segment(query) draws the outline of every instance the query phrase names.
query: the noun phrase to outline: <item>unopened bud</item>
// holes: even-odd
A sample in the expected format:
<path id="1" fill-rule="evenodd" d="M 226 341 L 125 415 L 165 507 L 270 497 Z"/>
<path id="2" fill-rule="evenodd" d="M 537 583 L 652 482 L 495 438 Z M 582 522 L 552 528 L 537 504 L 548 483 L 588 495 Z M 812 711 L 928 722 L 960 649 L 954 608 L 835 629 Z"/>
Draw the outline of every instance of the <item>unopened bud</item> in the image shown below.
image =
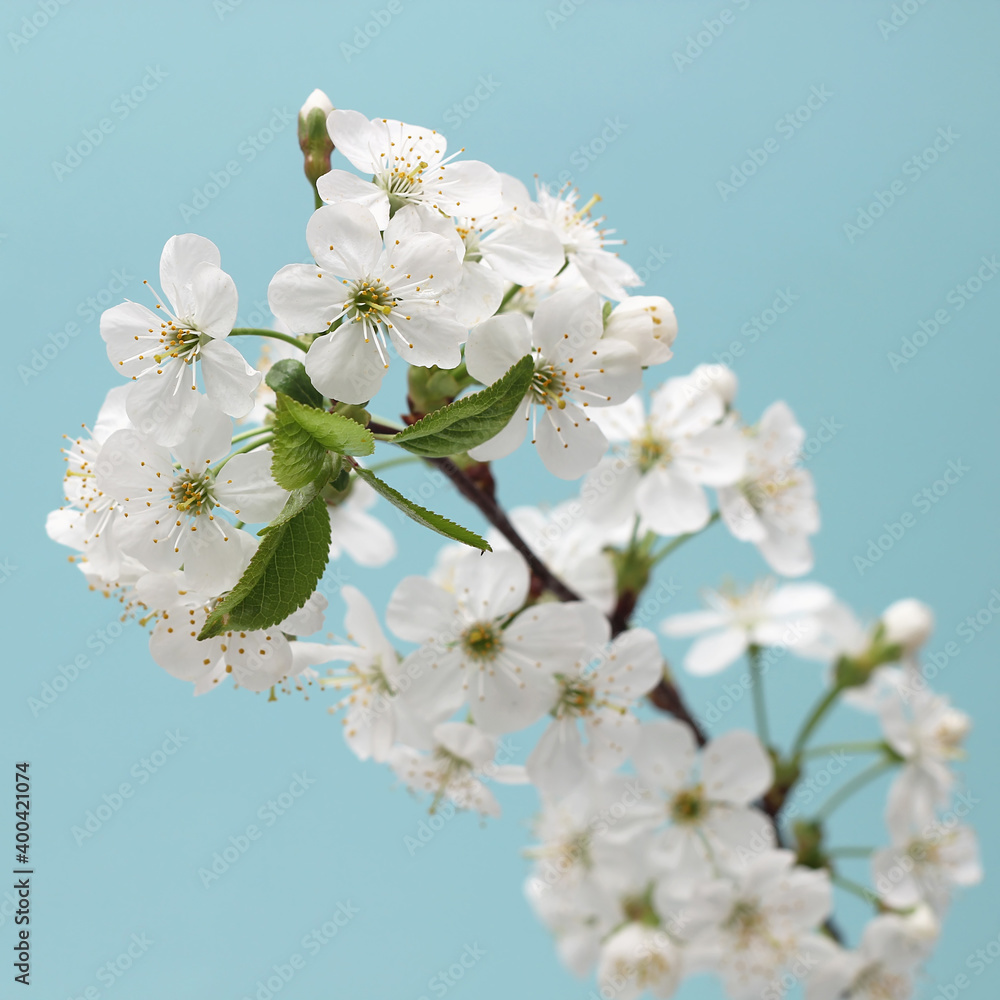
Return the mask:
<path id="1" fill-rule="evenodd" d="M 913 653 L 926 642 L 934 627 L 934 617 L 930 608 L 918 600 L 910 598 L 895 602 L 886 609 L 881 618 L 885 633 L 885 641 L 889 644 L 900 646 L 904 652 Z"/>
<path id="2" fill-rule="evenodd" d="M 926 903 L 919 903 L 915 909 L 905 916 L 907 931 L 917 940 L 922 943 L 933 944 L 939 935 L 940 931 L 940 923 L 933 911 Z"/>
<path id="3" fill-rule="evenodd" d="M 300 110 L 298 118 L 298 132 L 299 144 L 304 156 L 304 171 L 311 184 L 315 185 L 318 178 L 330 171 L 330 158 L 334 145 L 327 128 L 327 117 L 333 109 L 333 104 L 323 91 L 316 89 L 309 96 Z"/>
<path id="4" fill-rule="evenodd" d="M 699 364 L 692 372 L 690 377 L 695 381 L 697 385 L 709 388 L 719 396 L 727 407 L 731 406 L 737 392 L 738 380 L 734 372 L 723 364 Z"/>

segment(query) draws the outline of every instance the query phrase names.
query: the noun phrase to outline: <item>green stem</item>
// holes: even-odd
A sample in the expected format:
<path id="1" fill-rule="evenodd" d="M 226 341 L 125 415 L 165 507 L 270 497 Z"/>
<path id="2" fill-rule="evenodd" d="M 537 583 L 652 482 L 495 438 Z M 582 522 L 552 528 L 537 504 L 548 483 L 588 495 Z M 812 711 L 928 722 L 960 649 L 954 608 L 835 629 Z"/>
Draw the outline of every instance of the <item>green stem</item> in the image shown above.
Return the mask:
<path id="1" fill-rule="evenodd" d="M 521 290 L 522 286 L 518 284 L 513 284 L 504 295 L 498 307 L 497 311 L 498 313 L 503 311 L 511 299 Z"/>
<path id="2" fill-rule="evenodd" d="M 871 765 L 852 779 L 831 795 L 816 813 L 815 821 L 824 821 L 845 801 L 852 795 L 890 769 L 895 766 L 896 761 L 883 759 Z"/>
<path id="3" fill-rule="evenodd" d="M 879 741 L 859 741 L 857 742 L 845 742 L 828 744 L 801 751 L 800 756 L 805 759 L 823 756 L 841 751 L 845 752 L 868 753 L 884 753 L 887 744 Z"/>
<path id="4" fill-rule="evenodd" d="M 878 897 L 873 891 L 854 881 L 835 873 L 831 875 L 831 881 L 839 887 L 857 896 L 867 902 L 873 905 L 878 905 Z"/>
<path id="5" fill-rule="evenodd" d="M 268 433 L 267 436 L 260 440 L 251 442 L 242 448 L 235 450 L 212 469 L 213 473 L 216 477 L 221 470 L 231 459 L 237 455 L 249 452 L 257 448 L 268 444 L 274 437 L 274 433 Z"/>
<path id="6" fill-rule="evenodd" d="M 831 857 L 857 857 L 861 858 L 870 856 L 876 850 L 870 847 L 844 846 L 825 849 L 825 854 Z"/>
<path id="7" fill-rule="evenodd" d="M 761 667 L 761 648 L 756 645 L 751 645 L 748 650 L 748 656 L 752 684 L 754 712 L 756 728 L 761 741 L 766 747 L 771 745 L 770 735 L 763 682 L 763 673 Z"/>
<path id="8" fill-rule="evenodd" d="M 295 346 L 304 352 L 308 352 L 308 347 L 301 342 L 297 337 L 274 330 L 255 328 L 239 328 L 231 331 L 229 336 L 254 336 L 273 339 L 280 340 Z"/>
<path id="9" fill-rule="evenodd" d="M 839 685 L 835 685 L 822 696 L 816 704 L 804 723 L 794 743 L 792 750 L 792 757 L 796 758 L 800 756 L 809 737 L 835 702 L 842 689 Z"/>
<path id="10" fill-rule="evenodd" d="M 313 181 L 312 186 L 314 194 L 314 209 L 318 209 L 323 206 L 324 202 L 319 193 L 317 184 Z"/>
<path id="11" fill-rule="evenodd" d="M 271 432 L 271 428 L 263 427 L 259 427 L 239 433 L 232 438 L 232 443 L 234 444 L 246 439 L 262 434 Z"/>
<path id="12" fill-rule="evenodd" d="M 660 552 L 653 555 L 652 560 L 654 565 L 659 563 L 687 541 L 701 533 L 713 524 L 720 519 L 720 511 L 714 511 L 705 527 L 696 532 L 681 535 L 668 542 Z"/>

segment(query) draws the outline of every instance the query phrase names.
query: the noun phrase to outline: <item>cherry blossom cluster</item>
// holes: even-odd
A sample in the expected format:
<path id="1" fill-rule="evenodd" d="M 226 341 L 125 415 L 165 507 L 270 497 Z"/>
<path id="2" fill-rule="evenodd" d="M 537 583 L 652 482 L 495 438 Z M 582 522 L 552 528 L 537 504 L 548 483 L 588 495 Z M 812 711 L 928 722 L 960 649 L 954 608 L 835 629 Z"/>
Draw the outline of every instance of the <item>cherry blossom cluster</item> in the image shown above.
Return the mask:
<path id="1" fill-rule="evenodd" d="M 779 998 L 800 982 L 809 1000 L 905 1000 L 936 939 L 953 890 L 981 879 L 976 838 L 953 805 L 969 717 L 927 686 L 919 661 L 934 620 L 925 605 L 906 598 L 865 623 L 810 574 L 819 516 L 812 478 L 801 462 L 805 433 L 784 401 L 748 422 L 736 407 L 737 377 L 719 364 L 661 377 L 679 327 L 666 298 L 629 292 L 641 284 L 591 201 L 580 206 L 577 191 L 526 185 L 456 151 L 434 130 L 337 109 L 317 90 L 300 112 L 299 139 L 317 205 L 305 229 L 312 262 L 281 267 L 267 289 L 274 328 L 237 329 L 238 293 L 214 243 L 194 233 L 170 237 L 147 305 L 128 301 L 105 311 L 100 328 L 112 368 L 125 380 L 110 390 L 91 428 L 66 440 L 63 505 L 48 516 L 48 535 L 68 547 L 91 587 L 115 598 L 149 630 L 152 660 L 203 695 L 227 679 L 256 693 L 314 685 L 332 692 L 345 741 L 357 758 L 387 765 L 403 785 L 439 804 L 498 817 L 495 784 L 532 785 L 540 807 L 525 894 L 572 972 L 596 975 L 602 998 L 670 997 L 688 975 L 714 973 L 732 998 Z M 769 573 L 748 587 L 704 591 L 705 608 L 667 616 L 642 604 L 658 569 L 676 549 L 716 523 L 758 551 Z M 326 584 L 323 570 L 345 558 L 368 568 L 388 565 L 397 543 L 375 506 L 389 504 L 448 539 L 426 575 L 399 579 L 382 616 L 357 587 Z M 701 677 L 748 664 L 756 729 L 706 733 L 664 658 L 657 634 L 689 640 L 682 670 Z M 764 683 L 769 662 L 785 652 L 819 665 L 824 690 L 787 749 L 771 740 Z M 401 460 L 436 464 L 492 525 L 484 538 L 409 500 L 377 475 Z M 560 505 L 501 509 L 492 465 L 531 442 L 548 473 L 577 487 Z M 890 774 L 882 845 L 832 844 L 827 820 L 857 789 Z M 782 814 L 797 784 L 828 754 L 845 750 L 872 763 L 839 785 L 808 819 Z M 814 737 L 838 704 L 869 716 L 876 734 L 869 742 L 815 744 Z M 390 365 L 404 365 L 410 392 L 398 425 L 370 415 Z M 834 916 L 835 889 L 863 896 L 874 915 L 851 945 Z M 335 589 L 347 605 L 342 634 L 318 638 Z M 532 744 L 522 763 L 509 763 L 504 740 L 515 732 Z M 237 347 L 244 336 L 265 341 L 254 366 Z"/>

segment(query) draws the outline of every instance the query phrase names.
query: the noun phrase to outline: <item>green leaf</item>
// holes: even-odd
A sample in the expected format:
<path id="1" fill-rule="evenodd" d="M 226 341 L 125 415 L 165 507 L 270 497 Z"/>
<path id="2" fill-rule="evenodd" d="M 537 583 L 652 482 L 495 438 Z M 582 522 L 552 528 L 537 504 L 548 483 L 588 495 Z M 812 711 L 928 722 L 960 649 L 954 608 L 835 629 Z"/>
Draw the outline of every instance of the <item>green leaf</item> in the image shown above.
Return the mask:
<path id="1" fill-rule="evenodd" d="M 284 488 L 293 491 L 307 486 L 319 478 L 328 459 L 326 448 L 309 434 L 289 412 L 289 406 L 301 406 L 285 394 L 277 393 L 275 432 L 271 445 L 273 453 L 271 471 L 276 482 Z"/>
<path id="2" fill-rule="evenodd" d="M 312 482 L 300 489 L 293 490 L 281 511 L 270 523 L 259 531 L 257 535 L 262 536 L 290 520 L 312 502 L 322 491 L 333 475 L 335 470 L 334 461 L 328 454 L 320 475 Z M 348 471 L 339 468 L 340 461 L 339 456 L 336 461 L 338 474 L 342 475 Z"/>
<path id="3" fill-rule="evenodd" d="M 349 417 L 304 405 L 294 400 L 286 399 L 286 408 L 289 415 L 315 440 L 325 448 L 340 454 L 363 456 L 373 454 L 375 447 L 375 441 L 371 432 Z"/>
<path id="4" fill-rule="evenodd" d="M 464 397 L 428 414 L 393 437 L 390 441 L 421 457 L 444 457 L 467 451 L 489 440 L 502 430 L 515 414 L 531 383 L 534 370 L 533 356 L 528 355 L 517 362 L 496 382 L 481 391 Z"/>
<path id="5" fill-rule="evenodd" d="M 452 521 L 409 500 L 377 477 L 374 473 L 360 466 L 355 466 L 355 473 L 392 504 L 416 522 L 444 536 L 483 551 L 493 551 L 487 541 L 473 532 Z"/>
<path id="6" fill-rule="evenodd" d="M 327 506 L 321 497 L 316 497 L 297 513 L 265 535 L 247 568 L 233 589 L 212 611 L 198 637 L 203 640 L 233 629 L 249 630 L 266 629 L 278 623 L 303 606 L 315 589 L 328 560 L 331 529 Z"/>
<path id="7" fill-rule="evenodd" d="M 268 371 L 265 380 L 266 384 L 276 393 L 285 395 L 301 403 L 314 407 L 323 408 L 326 400 L 312 384 L 301 361 L 293 359 L 283 359 L 274 363 Z"/>

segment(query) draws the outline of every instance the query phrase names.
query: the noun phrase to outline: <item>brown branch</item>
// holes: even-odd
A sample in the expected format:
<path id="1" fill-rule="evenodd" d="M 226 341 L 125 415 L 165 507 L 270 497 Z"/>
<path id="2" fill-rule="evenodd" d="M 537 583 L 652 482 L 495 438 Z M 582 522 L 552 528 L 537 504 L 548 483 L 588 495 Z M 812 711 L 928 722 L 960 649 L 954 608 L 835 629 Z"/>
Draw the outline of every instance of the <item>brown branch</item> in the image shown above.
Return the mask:
<path id="1" fill-rule="evenodd" d="M 486 518 L 526 560 L 532 572 L 544 586 L 562 601 L 581 601 L 580 597 L 551 571 L 539 558 L 521 537 L 493 496 L 478 487 L 450 458 L 428 458 L 424 460 L 441 470 L 463 496 L 477 507 Z"/>

